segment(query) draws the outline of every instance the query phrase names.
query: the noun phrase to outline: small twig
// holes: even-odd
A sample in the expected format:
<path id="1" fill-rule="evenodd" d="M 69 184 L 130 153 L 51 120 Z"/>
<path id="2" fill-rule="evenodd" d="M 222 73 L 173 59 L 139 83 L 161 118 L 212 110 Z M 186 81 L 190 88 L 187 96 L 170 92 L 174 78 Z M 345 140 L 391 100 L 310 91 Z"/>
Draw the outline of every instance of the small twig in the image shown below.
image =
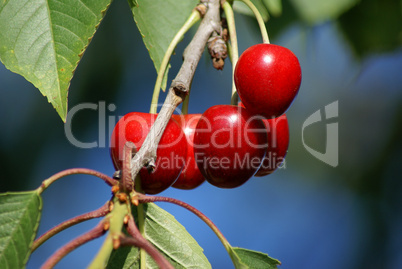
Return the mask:
<path id="1" fill-rule="evenodd" d="M 105 233 L 104 226 L 104 221 L 99 222 L 92 230 L 91 230 L 84 234 L 74 239 L 62 247 L 58 250 L 42 265 L 41 269 L 48 269 L 52 268 L 64 257 L 72 251 L 82 245 L 88 242 L 101 236 Z"/>
<path id="2" fill-rule="evenodd" d="M 105 205 L 96 210 L 75 217 L 65 221 L 56 226 L 42 235 L 34 241 L 31 247 L 31 251 L 33 252 L 34 251 L 47 240 L 58 233 L 74 225 L 78 224 L 82 222 L 90 219 L 97 218 L 105 216 L 110 212 L 109 209 L 109 203 L 108 201 Z"/>
<path id="3" fill-rule="evenodd" d="M 41 186 L 37 189 L 38 193 L 41 193 L 46 189 L 53 183 L 59 179 L 66 176 L 76 174 L 83 174 L 92 175 L 101 179 L 106 183 L 111 186 L 119 184 L 118 183 L 118 181 L 100 172 L 91 169 L 83 168 L 74 168 L 70 169 L 64 170 L 55 174 L 42 182 Z"/>
<path id="4" fill-rule="evenodd" d="M 127 224 L 127 230 L 131 237 L 123 236 L 120 239 L 120 246 L 133 246 L 141 248 L 145 250 L 155 261 L 161 269 L 175 269 L 162 254 L 147 240 L 142 236 L 137 227 L 132 216 L 131 215 Z"/>

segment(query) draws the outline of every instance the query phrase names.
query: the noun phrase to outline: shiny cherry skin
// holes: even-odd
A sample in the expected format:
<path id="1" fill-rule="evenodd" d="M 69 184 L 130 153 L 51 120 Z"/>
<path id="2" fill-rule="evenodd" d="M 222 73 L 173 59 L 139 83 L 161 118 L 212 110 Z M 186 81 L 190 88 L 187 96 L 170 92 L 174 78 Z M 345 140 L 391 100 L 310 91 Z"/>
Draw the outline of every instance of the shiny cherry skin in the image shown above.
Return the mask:
<path id="1" fill-rule="evenodd" d="M 198 122 L 194 137 L 194 154 L 198 167 L 208 182 L 215 186 L 222 188 L 234 188 L 243 184 L 255 174 L 260 167 L 266 152 L 267 146 L 267 134 L 265 126 L 261 119 L 252 115 L 244 108 L 236 106 L 226 105 L 219 105 L 208 108 L 202 115 Z"/>
<path id="2" fill-rule="evenodd" d="M 173 115 L 173 117 L 179 124 L 182 128 L 187 140 L 187 157 L 184 168 L 176 182 L 171 186 L 179 189 L 188 190 L 193 189 L 201 185 L 205 180 L 204 176 L 201 173 L 195 161 L 194 154 L 194 137 L 195 129 L 201 115 L 202 114 L 187 114 L 185 115 Z"/>
<path id="3" fill-rule="evenodd" d="M 271 119 L 264 119 L 263 121 L 266 126 L 268 135 L 268 147 L 266 155 L 263 161 L 261 166 L 255 175 L 257 177 L 264 176 L 270 174 L 276 170 L 282 163 L 287 153 L 288 148 L 289 144 L 289 127 L 287 118 L 285 113 L 279 117 Z"/>
<path id="4" fill-rule="evenodd" d="M 299 90 L 301 82 L 301 70 L 299 62 L 296 56 L 288 49 L 284 47 L 272 44 L 257 44 L 246 49 L 239 58 L 235 68 L 234 79 L 237 91 L 245 107 L 253 114 L 260 115 L 268 119 L 281 116 L 288 109 L 295 98 Z"/>
<path id="5" fill-rule="evenodd" d="M 171 186 L 177 179 L 184 166 L 187 152 L 187 141 L 182 129 L 174 119 L 171 119 L 168 124 L 162 136 L 157 149 L 157 154 L 155 170 L 151 173 L 145 168 L 142 168 L 139 173 L 141 180 L 141 187 L 144 192 L 148 194 L 156 194 L 161 192 Z M 139 151 L 151 127 L 155 120 L 157 115 L 148 113 L 133 112 L 127 114 L 118 121 L 112 133 L 111 142 L 111 156 L 116 170 L 121 169 L 122 165 L 123 152 L 124 146 L 127 141 L 132 141 Z"/>
<path id="6" fill-rule="evenodd" d="M 261 166 L 255 175 L 256 177 L 260 177 L 271 174 L 273 172 L 282 164 L 286 156 L 288 150 L 289 142 L 289 129 L 288 122 L 286 114 L 279 116 L 281 117 L 270 119 L 262 119 L 266 127 L 267 131 L 268 146 L 266 154 L 264 158 Z M 242 102 L 239 102 L 238 106 L 245 108 Z"/>

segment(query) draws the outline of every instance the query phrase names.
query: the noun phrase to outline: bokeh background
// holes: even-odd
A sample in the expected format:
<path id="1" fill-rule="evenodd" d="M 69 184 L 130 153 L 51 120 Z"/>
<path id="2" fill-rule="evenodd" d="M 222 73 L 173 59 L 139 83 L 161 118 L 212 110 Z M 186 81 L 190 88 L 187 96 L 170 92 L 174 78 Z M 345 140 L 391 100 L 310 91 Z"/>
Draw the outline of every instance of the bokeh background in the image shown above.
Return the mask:
<path id="1" fill-rule="evenodd" d="M 402 4 L 399 0 L 338 1 L 338 5 L 351 2 L 335 12 L 314 12 L 314 8 L 303 10 L 311 1 L 283 0 L 283 15 L 272 17 L 267 25 L 272 42 L 290 48 L 299 58 L 303 73 L 303 80 L 299 95 L 287 113 L 291 139 L 285 167 L 266 177 L 252 179 L 240 188 L 229 190 L 216 188 L 206 183 L 191 192 L 171 188 L 161 194 L 185 201 L 202 211 L 218 226 L 232 245 L 262 251 L 283 262 L 281 268 L 386 268 L 393 269 L 402 268 Z M 95 169 L 110 175 L 114 172 L 108 149 L 109 136 L 118 117 L 132 111 L 148 112 L 156 73 L 134 22 L 126 1 L 118 0 L 113 3 L 81 62 L 72 81 L 69 97 L 69 109 L 83 103 L 94 104 L 107 109 L 82 110 L 71 119 L 72 132 L 76 139 L 83 142 L 98 142 L 99 147 L 88 149 L 77 148 L 68 141 L 63 124 L 56 112 L 38 90 L 20 76 L 0 67 L 0 192 L 36 189 L 44 179 L 61 170 L 74 167 L 85 167 Z M 100 207 L 110 196 L 110 188 L 95 178 L 88 176 L 71 176 L 54 184 L 43 194 L 44 202 L 42 217 L 38 233 L 41 234 L 63 220 Z M 212 105 L 229 103 L 231 88 L 231 63 L 227 61 L 225 71 L 217 71 L 212 68 L 209 57 L 205 54 L 198 67 L 193 83 L 189 113 L 201 113 Z M 214 268 L 233 268 L 231 261 L 217 238 L 202 221 L 183 209 L 172 205 L 158 204 L 176 217 L 199 243 Z M 99 220 L 93 220 L 76 226 L 54 237 L 34 252 L 26 268 L 37 268 L 61 245 L 92 227 Z M 302 134 L 306 145 L 323 153 L 326 146 L 326 127 L 327 123 L 337 123 L 339 130 L 339 165 L 333 167 L 317 159 L 308 152 L 302 142 Z M 240 52 L 261 41 L 258 28 L 253 18 L 238 14 L 236 18 Z M 81 247 L 62 260 L 56 268 L 83 268 L 91 261 L 103 240 L 102 238 Z M 173 59 L 169 80 L 173 79 L 180 65 L 182 51 L 192 36 L 190 32 L 179 46 Z M 326 105 L 338 101 L 338 117 L 326 120 L 323 112 Z M 302 130 L 303 122 L 318 109 L 324 119 Z M 325 1 L 317 1 L 316 9 L 320 8 Z M 100 124 L 99 118 L 105 118 L 106 127 Z"/>

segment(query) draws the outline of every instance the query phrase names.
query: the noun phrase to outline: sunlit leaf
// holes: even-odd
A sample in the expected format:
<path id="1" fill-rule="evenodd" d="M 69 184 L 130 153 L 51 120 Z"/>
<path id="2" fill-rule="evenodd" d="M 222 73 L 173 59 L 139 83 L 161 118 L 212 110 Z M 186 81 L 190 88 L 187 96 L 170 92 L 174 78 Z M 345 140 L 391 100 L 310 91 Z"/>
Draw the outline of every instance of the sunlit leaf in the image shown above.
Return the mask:
<path id="1" fill-rule="evenodd" d="M 278 265 L 282 264 L 277 260 L 270 257 L 266 254 L 264 253 L 246 249 L 235 247 L 232 248 L 233 251 L 237 256 L 242 264 L 238 266 L 237 265 L 236 268 L 241 267 L 242 268 L 259 269 L 276 269 Z"/>
<path id="2" fill-rule="evenodd" d="M 145 232 L 144 237 L 152 243 L 170 262 L 176 268 L 212 268 L 203 252 L 203 250 L 180 223 L 170 214 L 153 203 L 144 205 L 146 211 Z M 111 269 L 126 268 L 140 268 L 140 258 L 138 248 L 131 248 L 125 247 L 113 252 L 109 260 L 107 268 Z M 151 257 L 147 255 L 146 264 L 148 268 L 159 268 Z M 135 209 L 133 214 L 136 215 Z"/>
<path id="3" fill-rule="evenodd" d="M 8 69 L 21 75 L 39 89 L 42 94 L 47 97 L 64 122 L 67 114 L 67 99 L 69 85 L 80 58 L 88 45 L 111 0 L 67 0 L 63 1 L 53 0 L 0 0 L 0 59 Z"/>

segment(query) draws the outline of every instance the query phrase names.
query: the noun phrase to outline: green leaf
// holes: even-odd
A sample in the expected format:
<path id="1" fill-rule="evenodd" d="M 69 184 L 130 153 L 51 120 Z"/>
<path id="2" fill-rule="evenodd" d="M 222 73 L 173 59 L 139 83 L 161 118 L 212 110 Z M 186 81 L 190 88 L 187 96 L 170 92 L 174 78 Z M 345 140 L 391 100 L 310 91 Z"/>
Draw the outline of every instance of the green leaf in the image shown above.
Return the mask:
<path id="1" fill-rule="evenodd" d="M 328 20 L 336 18 L 359 2 L 359 0 L 305 0 L 291 0 L 293 5 L 301 17 L 304 21 L 310 24 L 314 24 L 322 22 Z"/>
<path id="2" fill-rule="evenodd" d="M 144 237 L 152 243 L 170 262 L 176 268 L 212 268 L 203 252 L 203 250 L 180 223 L 169 213 L 152 203 L 144 204 L 144 209 L 146 213 L 145 228 L 145 232 Z M 129 248 L 125 247 L 112 252 L 107 268 L 111 269 L 124 268 L 139 268 L 140 262 L 139 252 L 137 248 Z M 151 257 L 147 255 L 146 263 L 148 268 L 159 268 Z M 133 208 L 133 214 L 136 219 L 136 208 Z"/>
<path id="3" fill-rule="evenodd" d="M 236 268 L 241 268 L 264 269 L 272 269 L 277 268 L 277 266 L 281 264 L 279 261 L 268 256 L 267 254 L 260 252 L 250 250 L 236 247 L 232 247 L 233 252 L 237 257 L 241 263 L 241 264 L 236 265 Z"/>
<path id="4" fill-rule="evenodd" d="M 199 1 L 195 0 L 128 0 L 133 13 L 134 19 L 141 34 L 146 47 L 148 50 L 157 72 L 158 72 L 165 53 L 170 43 L 175 35 L 183 25 Z M 166 70 L 161 89 L 166 90 L 167 76 L 170 65 Z"/>
<path id="5" fill-rule="evenodd" d="M 41 213 L 42 203 L 41 197 L 39 195 L 35 190 L 31 192 L 5 193 L 0 194 L 0 268 L 5 269 L 11 269 L 24 268 L 30 253 L 30 247 L 36 235 Z"/>
<path id="6" fill-rule="evenodd" d="M 37 87 L 53 106 L 64 122 L 67 114 L 67 99 L 69 85 L 80 58 L 88 45 L 111 0 L 67 0 L 63 1 L 53 0 L 0 0 L 0 59 L 8 69 L 21 75 Z"/>
<path id="7" fill-rule="evenodd" d="M 236 12 L 242 13 L 242 14 L 254 17 L 254 14 L 248 6 L 241 1 L 234 1 L 233 8 Z M 262 17 L 265 22 L 268 21 L 269 17 L 269 15 L 266 7 L 263 3 L 262 0 L 251 0 L 251 1 L 255 6 L 258 10 Z"/>
<path id="8" fill-rule="evenodd" d="M 263 2 L 266 7 L 271 15 L 276 16 L 280 16 L 282 13 L 282 0 L 263 0 Z"/>

